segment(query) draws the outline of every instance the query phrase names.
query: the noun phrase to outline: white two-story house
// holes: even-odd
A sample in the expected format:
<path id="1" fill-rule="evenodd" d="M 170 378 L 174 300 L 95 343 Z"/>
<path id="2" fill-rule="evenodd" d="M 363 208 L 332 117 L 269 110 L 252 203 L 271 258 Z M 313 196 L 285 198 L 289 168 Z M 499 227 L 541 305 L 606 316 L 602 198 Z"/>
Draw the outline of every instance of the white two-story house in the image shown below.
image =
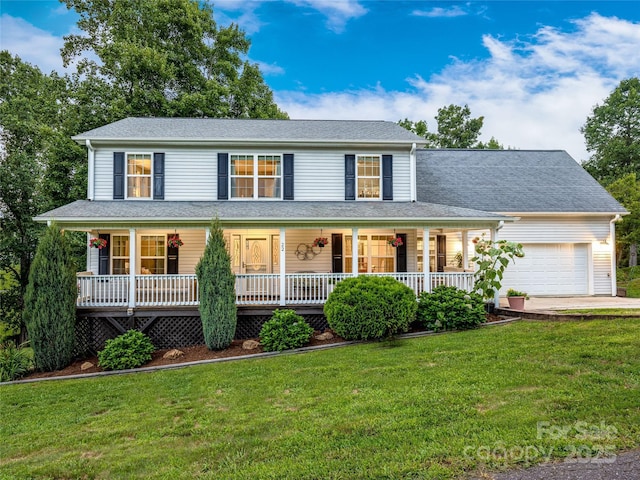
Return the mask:
<path id="1" fill-rule="evenodd" d="M 504 288 L 514 287 L 534 295 L 615 295 L 614 223 L 625 210 L 566 153 L 558 151 L 421 150 L 423 139 L 393 123 L 377 121 L 256 120 L 163 118 L 128 118 L 73 137 L 88 150 L 88 197 L 36 217 L 42 221 L 55 221 L 62 229 L 87 231 L 88 238 L 104 239 L 105 248 L 88 248 L 87 270 L 79 275 L 79 308 L 107 307 L 135 314 L 139 308 L 196 306 L 199 302 L 195 267 L 204 250 L 212 218 L 218 217 L 224 230 L 236 280 L 238 305 L 279 306 L 322 305 L 336 282 L 351 275 L 393 275 L 418 293 L 442 284 L 473 288 L 472 239 L 480 234 L 524 243 L 526 257 L 508 268 Z"/>

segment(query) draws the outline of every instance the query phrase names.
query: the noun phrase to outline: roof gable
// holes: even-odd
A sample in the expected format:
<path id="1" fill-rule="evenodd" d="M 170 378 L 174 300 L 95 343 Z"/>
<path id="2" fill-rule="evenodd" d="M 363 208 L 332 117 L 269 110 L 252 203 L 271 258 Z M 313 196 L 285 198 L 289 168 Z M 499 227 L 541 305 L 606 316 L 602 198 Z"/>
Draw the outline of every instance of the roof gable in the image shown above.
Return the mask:
<path id="1" fill-rule="evenodd" d="M 626 213 L 625 209 L 565 151 L 487 150 L 417 150 L 417 201 L 439 203 L 466 208 L 505 213 Z"/>

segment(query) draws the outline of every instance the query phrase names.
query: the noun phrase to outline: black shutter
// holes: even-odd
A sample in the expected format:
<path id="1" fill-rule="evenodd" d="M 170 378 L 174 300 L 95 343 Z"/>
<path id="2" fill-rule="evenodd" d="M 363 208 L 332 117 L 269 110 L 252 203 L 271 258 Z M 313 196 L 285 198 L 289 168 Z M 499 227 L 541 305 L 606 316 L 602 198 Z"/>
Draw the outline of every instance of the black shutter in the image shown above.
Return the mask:
<path id="1" fill-rule="evenodd" d="M 332 273 L 343 273 L 343 260 L 342 251 L 343 245 L 342 238 L 342 234 L 332 234 Z"/>
<path id="2" fill-rule="evenodd" d="M 283 178 L 284 176 L 283 199 L 286 200 L 294 200 L 294 154 L 283 154 Z"/>
<path id="3" fill-rule="evenodd" d="M 158 200 L 164 200 L 164 191 L 165 153 L 153 153 L 153 171 L 154 169 L 153 178 L 153 199 Z"/>
<path id="4" fill-rule="evenodd" d="M 393 155 L 382 155 L 382 175 L 383 173 L 382 182 L 383 200 L 393 200 L 393 174 L 392 163 Z"/>
<path id="5" fill-rule="evenodd" d="M 443 272 L 446 265 L 446 235 L 436 235 L 436 266 L 437 272 Z M 425 245 L 429 245 L 426 242 Z M 428 247 L 426 250 L 428 251 Z"/>
<path id="6" fill-rule="evenodd" d="M 113 199 L 124 199 L 125 175 L 125 156 L 124 152 L 113 152 Z"/>
<path id="7" fill-rule="evenodd" d="M 99 259 L 98 272 L 99 275 L 110 275 L 110 234 L 99 234 L 99 238 L 107 241 L 107 245 L 103 248 L 98 250 Z"/>
<path id="8" fill-rule="evenodd" d="M 355 200 L 356 196 L 355 195 L 355 155 L 351 154 L 347 154 L 345 157 L 345 200 Z"/>
<path id="9" fill-rule="evenodd" d="M 167 247 L 167 274 L 179 274 L 178 267 L 178 261 L 179 247 Z M 175 233 L 168 233 L 167 238 L 175 237 L 179 238 L 179 234 Z"/>
<path id="10" fill-rule="evenodd" d="M 229 161 L 229 153 L 218 153 L 218 186 L 217 184 L 218 193 L 217 198 L 220 200 L 228 200 L 228 183 Z"/>
<path id="11" fill-rule="evenodd" d="M 407 272 L 407 234 L 401 233 L 396 235 L 396 238 L 402 238 L 402 245 L 397 247 L 396 248 L 396 272 Z"/>

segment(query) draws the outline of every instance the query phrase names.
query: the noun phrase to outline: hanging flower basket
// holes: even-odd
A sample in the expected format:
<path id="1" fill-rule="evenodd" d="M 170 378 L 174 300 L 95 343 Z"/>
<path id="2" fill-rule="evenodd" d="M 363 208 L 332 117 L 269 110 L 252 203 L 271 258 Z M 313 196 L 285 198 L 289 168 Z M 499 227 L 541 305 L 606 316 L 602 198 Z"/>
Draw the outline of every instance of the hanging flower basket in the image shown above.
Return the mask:
<path id="1" fill-rule="evenodd" d="M 318 247 L 322 248 L 327 245 L 328 245 L 328 239 L 325 237 L 318 237 L 314 240 L 313 245 L 314 247 Z"/>
<path id="2" fill-rule="evenodd" d="M 98 237 L 94 237 L 90 239 L 89 244 L 90 247 L 99 249 L 100 250 L 106 247 L 107 245 L 107 240 Z"/>
<path id="3" fill-rule="evenodd" d="M 396 237 L 388 240 L 388 244 L 395 248 L 403 245 L 403 242 L 401 237 Z"/>
<path id="4" fill-rule="evenodd" d="M 176 235 L 173 235 L 168 238 L 167 242 L 167 246 L 171 248 L 178 248 L 184 245 L 183 241 Z"/>

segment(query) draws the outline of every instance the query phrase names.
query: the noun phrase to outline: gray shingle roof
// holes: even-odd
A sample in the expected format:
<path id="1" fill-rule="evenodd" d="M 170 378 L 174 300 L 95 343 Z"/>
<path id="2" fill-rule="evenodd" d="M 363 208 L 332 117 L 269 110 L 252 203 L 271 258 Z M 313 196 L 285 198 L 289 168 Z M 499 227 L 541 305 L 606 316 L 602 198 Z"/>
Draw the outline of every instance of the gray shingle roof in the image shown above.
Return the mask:
<path id="1" fill-rule="evenodd" d="M 244 119 L 182 118 L 135 118 L 131 117 L 76 135 L 73 140 L 138 140 L 147 139 L 177 141 L 211 141 L 254 140 L 274 142 L 290 141 L 331 142 L 417 143 L 424 143 L 423 139 L 394 123 L 385 121 L 325 120 L 268 120 Z"/>
<path id="2" fill-rule="evenodd" d="M 423 202 L 436 202 L 461 207 L 494 212 L 509 213 L 549 212 L 554 213 L 570 212 L 583 213 L 626 213 L 625 209 L 576 162 L 565 151 L 483 150 L 417 150 L 417 199 Z"/>
<path id="3" fill-rule="evenodd" d="M 338 202 L 330 201 L 308 202 L 286 201 L 271 202 L 267 201 L 222 201 L 218 202 L 166 201 L 95 201 L 81 200 L 58 208 L 36 217 L 38 221 L 54 220 L 61 224 L 89 224 L 102 225 L 128 222 L 137 224 L 159 222 L 207 223 L 217 214 L 223 223 L 234 224 L 270 225 L 274 227 L 281 225 L 319 224 L 332 225 L 368 225 L 372 223 L 389 224 L 399 223 L 403 225 L 437 223 L 441 226 L 466 222 L 487 222 L 496 223 L 501 220 L 512 220 L 508 217 L 476 210 L 421 202 Z"/>

